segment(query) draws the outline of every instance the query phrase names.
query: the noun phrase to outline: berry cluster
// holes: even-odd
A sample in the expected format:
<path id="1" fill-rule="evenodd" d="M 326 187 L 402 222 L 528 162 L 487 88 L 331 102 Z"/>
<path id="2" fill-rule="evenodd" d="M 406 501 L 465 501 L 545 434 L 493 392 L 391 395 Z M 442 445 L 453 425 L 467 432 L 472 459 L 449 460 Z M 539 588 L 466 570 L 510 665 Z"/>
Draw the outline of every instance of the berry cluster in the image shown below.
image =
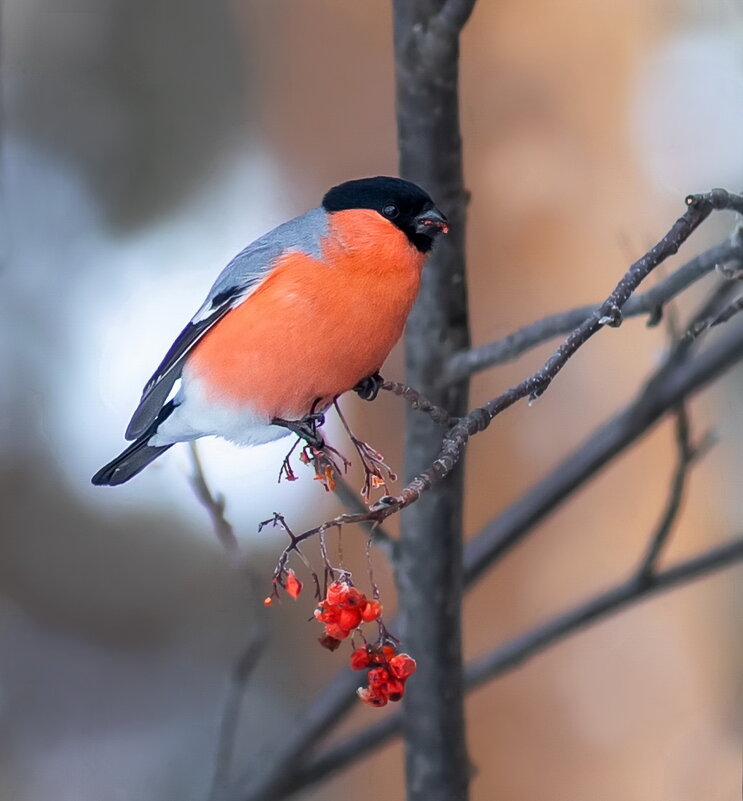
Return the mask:
<path id="1" fill-rule="evenodd" d="M 328 587 L 325 598 L 321 600 L 314 614 L 315 618 L 324 625 L 325 634 L 319 641 L 325 647 L 332 651 L 340 645 L 341 641 L 345 639 L 363 623 L 369 623 L 378 619 L 382 611 L 382 606 L 378 600 L 368 600 L 365 595 L 347 582 L 341 581 L 333 581 Z"/>
<path id="2" fill-rule="evenodd" d="M 368 686 L 357 689 L 357 694 L 362 701 L 372 706 L 379 707 L 386 705 L 388 701 L 397 702 L 403 698 L 406 679 L 416 671 L 416 661 L 406 653 L 396 653 L 395 647 L 390 644 L 380 646 L 368 645 L 357 649 L 352 653 L 350 662 L 352 669 L 361 670 L 369 668 L 367 676 Z"/>
<path id="3" fill-rule="evenodd" d="M 367 644 L 352 651 L 349 664 L 353 670 L 367 670 L 367 686 L 358 688 L 357 694 L 363 702 L 375 707 L 385 706 L 389 702 L 397 702 L 403 698 L 406 680 L 416 671 L 416 661 L 406 653 L 398 653 L 392 642 L 396 642 L 387 632 L 381 620 L 382 606 L 378 600 L 368 598 L 350 583 L 349 576 L 345 574 L 343 580 L 335 580 L 328 585 L 325 597 L 319 603 L 314 613 L 314 618 L 324 625 L 324 635 L 318 639 L 321 645 L 331 651 L 335 650 L 364 623 L 379 621 L 379 640 L 374 644 Z M 302 584 L 293 570 L 282 565 L 274 579 L 274 593 L 263 601 L 266 606 L 272 605 L 274 597 L 278 597 L 277 586 L 281 586 L 291 598 L 296 600 L 302 591 Z M 320 582 L 315 575 L 316 587 Z"/>

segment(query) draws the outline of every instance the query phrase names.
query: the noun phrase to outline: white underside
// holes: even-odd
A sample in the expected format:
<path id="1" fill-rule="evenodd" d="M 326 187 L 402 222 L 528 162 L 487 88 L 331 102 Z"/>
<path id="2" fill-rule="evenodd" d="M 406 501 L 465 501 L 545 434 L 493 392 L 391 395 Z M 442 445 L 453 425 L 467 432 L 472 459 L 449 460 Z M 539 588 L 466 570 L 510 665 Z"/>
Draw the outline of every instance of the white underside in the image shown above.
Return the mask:
<path id="1" fill-rule="evenodd" d="M 258 414 L 247 406 L 237 407 L 208 398 L 200 381 L 184 372 L 181 386 L 175 398 L 176 408 L 161 424 L 147 443 L 152 446 L 162 446 L 196 439 L 205 436 L 218 436 L 240 445 L 258 445 L 284 437 L 290 433 L 288 429 L 270 424 L 268 417 Z"/>

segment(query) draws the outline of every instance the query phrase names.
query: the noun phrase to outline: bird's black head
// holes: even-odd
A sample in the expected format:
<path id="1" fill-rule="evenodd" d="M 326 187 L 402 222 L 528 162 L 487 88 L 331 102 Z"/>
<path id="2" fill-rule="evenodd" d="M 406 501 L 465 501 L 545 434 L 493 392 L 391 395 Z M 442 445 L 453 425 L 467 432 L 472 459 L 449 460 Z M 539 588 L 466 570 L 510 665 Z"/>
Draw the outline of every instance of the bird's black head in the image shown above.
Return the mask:
<path id="1" fill-rule="evenodd" d="M 399 178 L 381 176 L 349 181 L 334 187 L 328 191 L 323 199 L 322 204 L 326 211 L 333 212 L 354 209 L 372 209 L 391 222 L 398 228 L 404 232 L 413 245 L 420 251 L 425 253 L 430 250 L 436 235 L 449 232 L 446 218 L 435 206 L 429 195 L 417 185 Z"/>

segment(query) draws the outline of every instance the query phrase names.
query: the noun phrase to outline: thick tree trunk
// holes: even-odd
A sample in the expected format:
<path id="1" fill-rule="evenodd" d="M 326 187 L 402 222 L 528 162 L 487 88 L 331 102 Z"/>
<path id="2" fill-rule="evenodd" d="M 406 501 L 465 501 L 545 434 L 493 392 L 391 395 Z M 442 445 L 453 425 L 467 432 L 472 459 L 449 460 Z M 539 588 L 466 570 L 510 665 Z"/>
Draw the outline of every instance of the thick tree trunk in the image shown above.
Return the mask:
<path id="1" fill-rule="evenodd" d="M 407 325 L 406 342 L 407 383 L 457 416 L 467 412 L 468 380 L 441 388 L 437 386 L 443 363 L 454 353 L 469 347 L 465 262 L 465 223 L 467 194 L 464 189 L 458 99 L 459 23 L 441 17 L 442 0 L 394 0 L 396 86 L 400 175 L 423 186 L 450 220 L 450 234 L 439 241 L 424 271 L 420 297 Z M 408 801 L 461 801 L 467 798 L 469 769 L 464 724 L 460 614 L 462 593 L 462 517 L 464 472 L 460 465 L 453 474 L 403 513 L 397 580 L 404 619 L 404 647 L 418 658 L 419 669 L 406 694 L 404 716 Z M 425 416 L 410 410 L 407 417 L 405 448 L 405 477 L 407 481 L 433 463 L 440 449 L 441 431 Z"/>

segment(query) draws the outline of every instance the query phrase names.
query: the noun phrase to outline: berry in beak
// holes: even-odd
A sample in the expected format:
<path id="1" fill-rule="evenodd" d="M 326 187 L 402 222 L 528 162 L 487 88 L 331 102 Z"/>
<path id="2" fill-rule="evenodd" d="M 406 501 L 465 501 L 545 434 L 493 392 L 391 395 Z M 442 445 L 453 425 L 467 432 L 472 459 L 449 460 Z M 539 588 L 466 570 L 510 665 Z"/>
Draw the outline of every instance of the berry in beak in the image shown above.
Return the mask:
<path id="1" fill-rule="evenodd" d="M 415 231 L 419 234 L 425 234 L 432 237 L 439 233 L 443 234 L 447 234 L 449 230 L 448 222 L 446 218 L 437 208 L 433 207 L 422 212 L 415 217 Z"/>

